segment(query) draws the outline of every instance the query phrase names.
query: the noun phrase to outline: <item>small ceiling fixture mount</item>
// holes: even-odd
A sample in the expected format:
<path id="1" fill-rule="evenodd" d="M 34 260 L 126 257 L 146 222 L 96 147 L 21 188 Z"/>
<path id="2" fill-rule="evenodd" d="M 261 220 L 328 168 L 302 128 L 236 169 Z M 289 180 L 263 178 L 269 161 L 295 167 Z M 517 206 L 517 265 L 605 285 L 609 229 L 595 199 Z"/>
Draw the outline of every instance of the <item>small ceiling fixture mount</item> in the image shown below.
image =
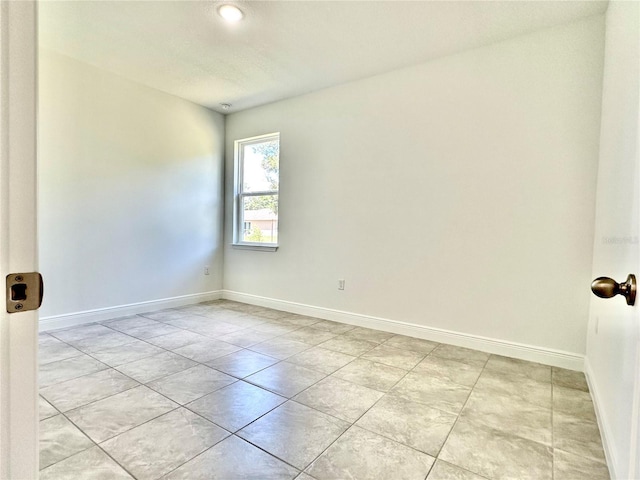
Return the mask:
<path id="1" fill-rule="evenodd" d="M 235 23 L 241 20 L 244 16 L 243 12 L 237 7 L 233 5 L 229 4 L 222 4 L 218 9 L 218 14 L 225 20 L 230 23 Z"/>
<path id="2" fill-rule="evenodd" d="M 228 110 L 230 109 L 232 105 L 228 103 L 221 103 L 220 105 L 223 110 Z"/>

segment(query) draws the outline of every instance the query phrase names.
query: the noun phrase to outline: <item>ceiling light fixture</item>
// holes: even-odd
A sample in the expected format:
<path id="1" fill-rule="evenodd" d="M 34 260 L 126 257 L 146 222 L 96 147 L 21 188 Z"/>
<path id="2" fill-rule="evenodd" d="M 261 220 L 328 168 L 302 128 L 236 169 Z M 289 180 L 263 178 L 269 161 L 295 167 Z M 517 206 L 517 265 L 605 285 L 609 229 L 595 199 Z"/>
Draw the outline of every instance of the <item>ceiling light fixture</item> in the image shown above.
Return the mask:
<path id="1" fill-rule="evenodd" d="M 242 19 L 244 15 L 242 11 L 238 7 L 229 4 L 225 4 L 218 8 L 218 13 L 222 18 L 228 22 L 232 23 L 236 23 Z"/>
<path id="2" fill-rule="evenodd" d="M 221 103 L 220 106 L 221 106 L 223 110 L 228 110 L 230 109 L 232 105 L 227 103 Z"/>

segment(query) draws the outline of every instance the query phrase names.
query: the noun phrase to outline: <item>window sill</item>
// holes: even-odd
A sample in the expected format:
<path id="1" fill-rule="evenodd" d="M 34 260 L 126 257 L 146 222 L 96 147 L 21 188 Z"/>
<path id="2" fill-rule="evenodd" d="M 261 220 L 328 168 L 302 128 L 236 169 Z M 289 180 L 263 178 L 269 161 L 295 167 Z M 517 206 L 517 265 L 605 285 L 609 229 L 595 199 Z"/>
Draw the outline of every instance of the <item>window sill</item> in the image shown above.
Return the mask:
<path id="1" fill-rule="evenodd" d="M 268 252 L 276 252 L 278 249 L 278 245 L 268 244 L 267 245 L 263 244 L 239 243 L 233 243 L 231 245 L 233 249 L 244 250 L 248 250 Z"/>

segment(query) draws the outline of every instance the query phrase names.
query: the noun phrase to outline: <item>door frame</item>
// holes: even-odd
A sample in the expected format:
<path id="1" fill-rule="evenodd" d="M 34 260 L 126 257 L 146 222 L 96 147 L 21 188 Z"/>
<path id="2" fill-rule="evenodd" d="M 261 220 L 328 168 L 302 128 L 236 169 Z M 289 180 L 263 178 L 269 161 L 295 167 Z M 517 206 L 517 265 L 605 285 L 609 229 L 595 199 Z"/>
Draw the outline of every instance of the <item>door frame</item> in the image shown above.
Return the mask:
<path id="1" fill-rule="evenodd" d="M 635 331 L 636 343 L 636 351 L 633 400 L 631 424 L 630 454 L 629 457 L 629 476 L 633 479 L 640 479 L 640 316 L 636 316 L 636 327 Z M 637 127 L 638 131 L 637 136 L 635 156 L 636 162 L 636 189 L 640 184 L 640 170 L 640 138 L 640 95 L 639 97 L 636 112 L 638 112 Z M 636 267 L 638 272 L 640 272 L 640 262 Z M 635 248 L 640 250 L 640 246 L 636 243 Z M 635 301 L 640 304 L 640 299 Z"/>
<path id="2" fill-rule="evenodd" d="M 638 339 L 638 343 L 635 366 L 634 398 L 633 403 L 631 425 L 630 453 L 629 470 L 629 478 L 636 479 L 640 477 L 640 381 L 638 380 L 640 377 L 640 333 Z"/>
<path id="3" fill-rule="evenodd" d="M 629 470 L 633 478 L 640 478 L 640 317 L 636 325 L 636 339 L 637 343 L 636 352 L 636 365 L 634 389 L 634 396 L 632 432 L 630 461 Z M 639 96 L 636 111 L 638 113 L 636 143 L 636 150 L 635 155 L 637 168 L 640 169 L 640 96 Z M 640 185 L 640 170 L 635 172 L 636 178 L 636 186 Z M 636 266 L 640 274 L 640 263 Z M 640 249 L 640 245 L 636 245 L 636 248 Z M 640 24 L 640 19 L 637 20 Z"/>
<path id="4" fill-rule="evenodd" d="M 0 0 L 0 282 L 10 273 L 37 271 L 37 184 L 36 167 L 37 135 L 37 8 L 36 1 L 8 1 Z M 4 305 L 0 309 L 0 478 L 33 479 L 38 477 L 38 406 L 37 363 L 38 311 L 31 311 L 8 314 Z"/>

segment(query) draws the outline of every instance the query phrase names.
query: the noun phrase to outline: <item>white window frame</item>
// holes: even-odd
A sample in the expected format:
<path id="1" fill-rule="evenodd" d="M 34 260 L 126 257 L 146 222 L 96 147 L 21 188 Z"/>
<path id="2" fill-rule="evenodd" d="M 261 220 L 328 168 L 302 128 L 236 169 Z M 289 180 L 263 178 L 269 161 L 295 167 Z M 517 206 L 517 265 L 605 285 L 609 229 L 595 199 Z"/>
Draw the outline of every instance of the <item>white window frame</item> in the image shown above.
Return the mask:
<path id="1" fill-rule="evenodd" d="M 234 141 L 234 205 L 233 228 L 233 247 L 238 248 L 265 251 L 276 251 L 279 243 L 246 242 L 242 240 L 244 238 L 243 231 L 244 221 L 243 198 L 251 196 L 278 195 L 279 202 L 279 181 L 278 184 L 278 190 L 261 191 L 255 192 L 243 192 L 243 169 L 244 163 L 243 159 L 244 151 L 244 147 L 254 144 L 264 143 L 270 141 L 277 140 L 280 146 L 280 132 L 267 134 L 238 140 Z M 280 223 L 278 218 L 278 239 L 280 238 L 279 233 L 279 229 Z"/>

